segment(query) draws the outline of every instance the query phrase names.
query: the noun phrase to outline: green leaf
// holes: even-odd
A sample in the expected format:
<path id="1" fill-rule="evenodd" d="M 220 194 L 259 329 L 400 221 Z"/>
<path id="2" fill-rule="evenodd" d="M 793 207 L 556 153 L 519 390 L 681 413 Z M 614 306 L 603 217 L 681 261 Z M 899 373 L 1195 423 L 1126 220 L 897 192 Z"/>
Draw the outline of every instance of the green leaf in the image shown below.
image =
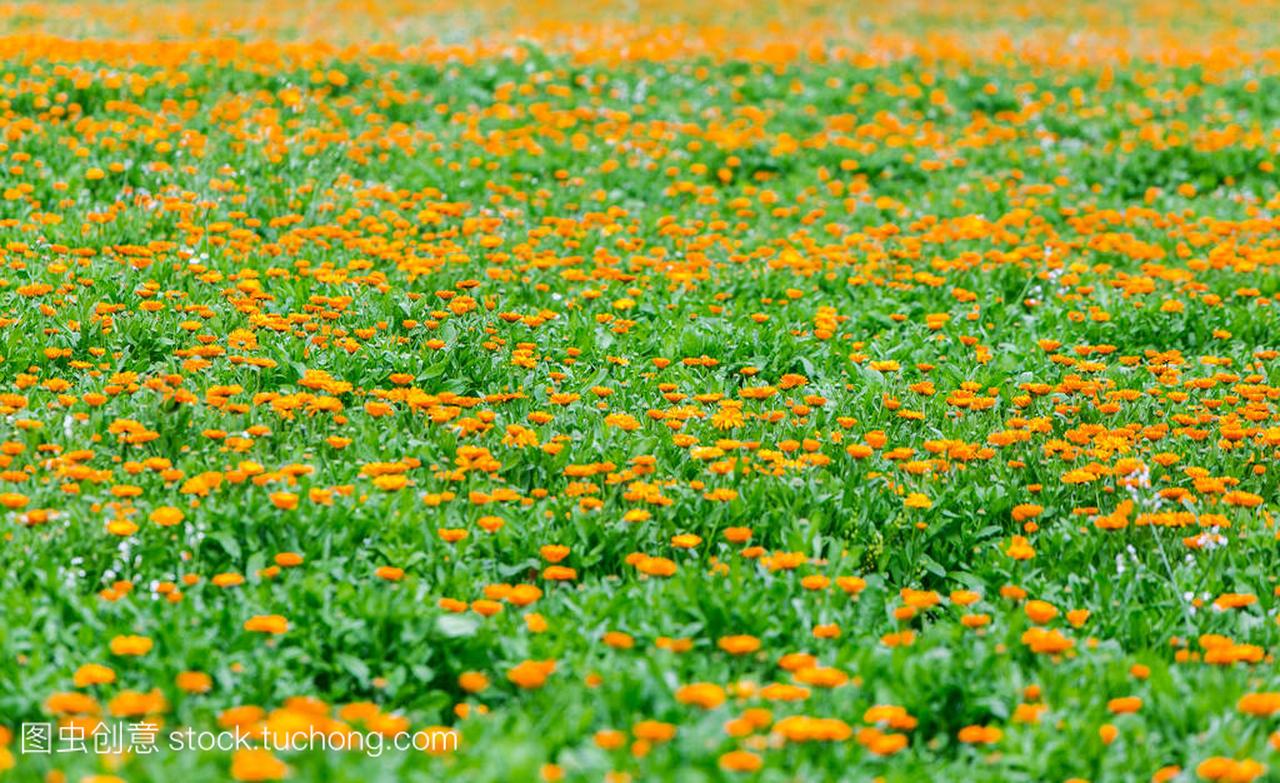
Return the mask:
<path id="1" fill-rule="evenodd" d="M 479 625 L 479 621 L 473 618 L 462 615 L 450 614 L 441 616 L 437 619 L 436 626 L 437 630 L 445 637 L 450 638 L 469 637 L 475 635 Z"/>

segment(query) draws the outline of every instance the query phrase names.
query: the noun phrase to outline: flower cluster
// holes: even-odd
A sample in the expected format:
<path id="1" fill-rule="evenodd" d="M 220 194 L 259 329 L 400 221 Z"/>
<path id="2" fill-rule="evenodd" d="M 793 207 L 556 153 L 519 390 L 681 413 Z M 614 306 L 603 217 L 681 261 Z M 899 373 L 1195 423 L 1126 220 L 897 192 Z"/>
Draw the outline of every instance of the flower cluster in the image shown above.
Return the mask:
<path id="1" fill-rule="evenodd" d="M 275 779 L 362 779 L 387 769 L 361 753 L 274 752 L 268 740 L 295 732 L 425 736 L 456 730 L 457 747 L 408 754 L 391 775 L 497 780 L 847 779 L 852 769 L 889 780 L 1255 780 L 1280 765 L 1278 483 L 1280 448 L 1280 192 L 1280 58 L 1271 46 L 1280 8 L 1262 0 L 1191 26 L 1192 0 L 1106 4 L 952 0 L 851 12 L 821 2 L 608 4 L 589 22 L 567 2 L 532 3 L 507 21 L 511 3 L 239 2 L 90 2 L 0 7 L 0 521 L 3 525 L 0 614 L 0 771 L 52 780 Z M 19 725 L 40 721 L 86 737 L 108 722 L 245 732 L 260 746 L 177 759 L 173 754 L 18 754 Z"/>

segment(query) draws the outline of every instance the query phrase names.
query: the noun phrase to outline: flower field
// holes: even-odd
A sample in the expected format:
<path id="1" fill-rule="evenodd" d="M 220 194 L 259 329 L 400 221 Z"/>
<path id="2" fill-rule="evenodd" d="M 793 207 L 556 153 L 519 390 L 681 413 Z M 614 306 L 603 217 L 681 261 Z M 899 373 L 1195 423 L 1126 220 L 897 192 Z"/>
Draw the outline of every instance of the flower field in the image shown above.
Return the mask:
<path id="1" fill-rule="evenodd" d="M 819 2 L 609 2 L 88 0 L 0 4 L 0 780 L 98 783 L 164 781 L 1223 781 L 1280 780 L 1280 528 L 1276 527 L 1280 407 L 1280 2 L 947 0 L 866 8 Z M 175 747 L 181 732 L 236 733 L 251 746 Z M 315 736 L 347 738 L 346 749 L 315 747 Z"/>

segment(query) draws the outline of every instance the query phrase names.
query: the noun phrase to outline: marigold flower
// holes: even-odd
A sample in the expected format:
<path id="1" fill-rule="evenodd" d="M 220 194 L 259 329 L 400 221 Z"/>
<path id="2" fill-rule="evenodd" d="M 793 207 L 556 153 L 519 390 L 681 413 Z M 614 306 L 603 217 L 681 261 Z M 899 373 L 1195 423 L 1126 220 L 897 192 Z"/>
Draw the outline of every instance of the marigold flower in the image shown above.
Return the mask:
<path id="1" fill-rule="evenodd" d="M 961 729 L 958 734 L 958 740 L 963 743 L 970 744 L 993 744 L 998 742 L 1004 734 L 998 727 L 971 725 Z"/>
<path id="2" fill-rule="evenodd" d="M 1023 561 L 1033 559 L 1036 553 L 1026 538 L 1021 536 L 1013 536 L 1009 545 L 1005 552 L 1011 559 Z"/>
<path id="3" fill-rule="evenodd" d="M 728 771 L 739 772 L 755 772 L 761 769 L 763 765 L 763 759 L 759 756 L 748 751 L 735 750 L 721 755 L 718 761 L 720 767 Z"/>
<path id="4" fill-rule="evenodd" d="M 235 752 L 232 757 L 231 776 L 237 781 L 264 781 L 283 780 L 289 773 L 289 767 L 265 749 L 243 749 Z"/>
<path id="5" fill-rule="evenodd" d="M 189 693 L 205 693 L 211 690 L 213 684 L 212 679 L 208 674 L 201 672 L 187 671 L 177 675 L 175 683 L 180 690 Z"/>
<path id="6" fill-rule="evenodd" d="M 524 689 L 534 689 L 542 687 L 548 676 L 556 669 L 556 662 L 552 660 L 525 660 L 508 671 L 507 677 L 511 682 Z"/>
<path id="7" fill-rule="evenodd" d="M 738 635 L 721 637 L 717 642 L 717 646 L 721 649 L 733 655 L 745 655 L 759 650 L 761 646 L 760 640 L 753 636 L 747 635 Z"/>
<path id="8" fill-rule="evenodd" d="M 723 703 L 725 699 L 724 689 L 711 683 L 695 683 L 680 687 L 675 694 L 677 701 L 683 704 L 694 705 L 706 709 L 713 709 Z"/>
<path id="9" fill-rule="evenodd" d="M 277 635 L 287 633 L 289 626 L 287 619 L 279 615 L 259 615 L 251 618 L 245 622 L 244 627 L 245 631 Z"/>
<path id="10" fill-rule="evenodd" d="M 483 673 L 477 672 L 465 672 L 459 676 L 459 687 L 469 693 L 477 693 L 486 689 L 489 684 L 488 678 Z"/>
<path id="11" fill-rule="evenodd" d="M 116 674 L 111 668 L 97 664 L 85 664 L 76 671 L 73 680 L 76 687 L 80 688 L 113 683 L 116 679 Z"/>
<path id="12" fill-rule="evenodd" d="M 150 652 L 153 646 L 153 641 L 147 637 L 132 635 L 114 637 L 109 644 L 111 653 L 118 656 L 141 656 Z"/>

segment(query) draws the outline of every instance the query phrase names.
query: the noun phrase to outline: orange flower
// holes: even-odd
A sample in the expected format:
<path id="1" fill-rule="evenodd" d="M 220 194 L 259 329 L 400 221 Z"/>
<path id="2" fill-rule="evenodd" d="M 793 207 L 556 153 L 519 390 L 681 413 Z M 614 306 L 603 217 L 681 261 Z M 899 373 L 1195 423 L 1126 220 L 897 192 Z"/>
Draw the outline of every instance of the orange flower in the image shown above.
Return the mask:
<path id="1" fill-rule="evenodd" d="M 235 752 L 232 759 L 231 774 L 234 779 L 240 781 L 264 781 L 283 780 L 289 773 L 289 768 L 267 750 L 261 749 L 242 749 Z"/>
<path id="2" fill-rule="evenodd" d="M 1012 516 L 1015 521 L 1020 523 L 1039 516 L 1044 510 L 1043 506 L 1036 504 L 1031 504 L 1026 503 L 1015 506 L 1012 512 Z"/>
<path id="3" fill-rule="evenodd" d="M 721 755 L 718 762 L 720 767 L 728 771 L 739 772 L 755 772 L 761 769 L 764 761 L 757 755 L 748 751 L 736 750 Z"/>
<path id="4" fill-rule="evenodd" d="M 932 501 L 922 493 L 913 493 L 908 494 L 904 501 L 904 507 L 911 509 L 917 509 L 924 510 L 932 507 Z"/>
<path id="5" fill-rule="evenodd" d="M 631 649 L 634 645 L 634 639 L 628 634 L 622 632 L 612 631 L 604 634 L 602 641 L 608 646 L 617 649 Z"/>
<path id="6" fill-rule="evenodd" d="M 1107 705 L 1108 710 L 1113 714 L 1121 714 L 1134 713 L 1140 710 L 1142 706 L 1142 701 L 1140 697 L 1132 696 L 1111 699 Z"/>
<path id="7" fill-rule="evenodd" d="M 542 557 L 550 563 L 558 563 L 568 556 L 570 552 L 569 547 L 561 545 L 544 545 L 539 550 Z"/>
<path id="8" fill-rule="evenodd" d="M 1106 723 L 1099 727 L 1098 732 L 1100 738 L 1104 745 L 1110 745 L 1119 737 L 1119 729 L 1114 724 Z"/>
<path id="9" fill-rule="evenodd" d="M 668 577 L 674 575 L 677 569 L 676 564 L 667 558 L 642 556 L 635 564 L 636 568 L 642 573 L 649 576 Z"/>
<path id="10" fill-rule="evenodd" d="M 971 725 L 961 729 L 958 734 L 958 740 L 963 743 L 970 744 L 993 744 L 999 742 L 1004 734 L 998 727 Z"/>
<path id="11" fill-rule="evenodd" d="M 632 728 L 633 735 L 638 739 L 653 743 L 660 743 L 669 741 L 675 737 L 677 729 L 674 725 L 657 721 L 647 720 L 635 724 Z"/>
<path id="12" fill-rule="evenodd" d="M 74 676 L 74 683 L 76 687 L 80 688 L 113 683 L 117 679 L 114 671 L 108 667 L 96 664 L 85 664 L 78 669 Z"/>
<path id="13" fill-rule="evenodd" d="M 1056 630 L 1047 630 L 1037 627 L 1033 627 L 1022 634 L 1021 641 L 1035 653 L 1058 654 L 1071 650 L 1074 646 L 1074 642 L 1064 636 Z"/>
<path id="14" fill-rule="evenodd" d="M 71 693 L 55 693 L 46 700 L 44 705 L 45 711 L 55 715 L 97 715 L 100 711 L 100 707 L 97 701 L 88 695 L 73 692 Z"/>
<path id="15" fill-rule="evenodd" d="M 536 689 L 542 687 L 548 676 L 556 669 L 556 662 L 552 660 L 545 660 L 539 661 L 525 660 L 508 671 L 507 678 L 522 689 Z"/>
<path id="16" fill-rule="evenodd" d="M 1036 553 L 1026 538 L 1022 536 L 1013 536 L 1010 544 L 1005 552 L 1011 559 L 1023 561 L 1034 558 Z"/>
<path id="17" fill-rule="evenodd" d="M 1201 762 L 1196 768 L 1196 774 L 1202 779 L 1214 781 L 1223 781 L 1227 783 L 1248 783 L 1266 773 L 1266 767 L 1253 759 L 1236 760 L 1225 757 L 1211 757 Z"/>
<path id="18" fill-rule="evenodd" d="M 276 508 L 284 510 L 290 510 L 296 508 L 300 499 L 297 494 L 286 492 L 274 492 L 269 497 L 270 501 Z"/>
<path id="19" fill-rule="evenodd" d="M 163 527 L 173 526 L 182 522 L 184 516 L 180 509 L 170 506 L 164 506 L 154 510 L 151 514 L 149 518 L 153 523 Z"/>
<path id="20" fill-rule="evenodd" d="M 1243 713 L 1259 717 L 1268 717 L 1280 710 L 1280 693 L 1276 692 L 1245 693 L 1237 703 L 1237 710 Z"/>
<path id="21" fill-rule="evenodd" d="M 760 640 L 753 636 L 747 635 L 721 637 L 716 644 L 719 648 L 733 655 L 745 655 L 759 650 L 761 646 Z"/>
<path id="22" fill-rule="evenodd" d="M 1029 619 L 1033 622 L 1040 625 L 1047 623 L 1059 615 L 1059 611 L 1054 606 L 1044 601 L 1038 600 L 1031 600 L 1025 605 L 1024 610 Z"/>
<path id="23" fill-rule="evenodd" d="M 488 678 L 483 674 L 479 672 L 465 672 L 459 676 L 459 687 L 470 693 L 477 693 L 486 689 L 489 684 Z"/>
<path id="24" fill-rule="evenodd" d="M 153 641 L 146 637 L 131 635 L 126 636 L 116 636 L 110 642 L 110 649 L 112 654 L 120 656 L 141 656 L 147 654 L 153 647 Z"/>
<path id="25" fill-rule="evenodd" d="M 851 728 L 841 720 L 833 718 L 814 718 L 802 715 L 792 715 L 777 721 L 772 730 L 790 742 L 839 742 L 848 739 L 853 733 Z"/>
<path id="26" fill-rule="evenodd" d="M 209 675 L 202 672 L 187 671 L 178 674 L 175 683 L 178 688 L 188 693 L 206 693 L 212 689 L 212 679 Z"/>
<path id="27" fill-rule="evenodd" d="M 289 627 L 287 619 L 279 615 L 261 615 L 250 618 L 244 625 L 245 631 L 278 635 L 286 633 Z"/>
<path id="28" fill-rule="evenodd" d="M 708 710 L 717 707 L 725 701 L 725 694 L 723 688 L 711 683 L 696 683 L 683 686 L 675 693 L 677 701 L 683 704 L 695 705 Z"/>

